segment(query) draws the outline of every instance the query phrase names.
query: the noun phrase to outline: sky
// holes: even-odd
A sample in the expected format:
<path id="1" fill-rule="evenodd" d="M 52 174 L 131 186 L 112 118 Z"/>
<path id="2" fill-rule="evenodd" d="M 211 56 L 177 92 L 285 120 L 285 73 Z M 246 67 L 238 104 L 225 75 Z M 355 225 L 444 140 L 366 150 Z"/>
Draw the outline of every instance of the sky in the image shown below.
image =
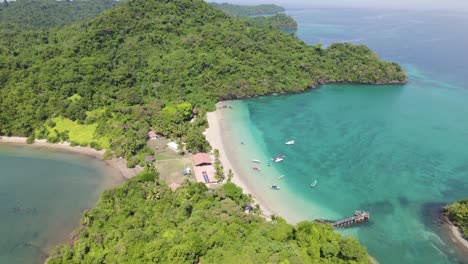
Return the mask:
<path id="1" fill-rule="evenodd" d="M 249 5 L 264 4 L 276 4 L 288 8 L 321 7 L 338 7 L 347 8 L 352 7 L 359 8 L 364 7 L 381 8 L 402 9 L 415 10 L 413 9 L 428 10 L 451 10 L 468 11 L 468 0 L 327 0 L 323 1 L 315 0 L 207 0 L 210 2 L 241 4 Z"/>

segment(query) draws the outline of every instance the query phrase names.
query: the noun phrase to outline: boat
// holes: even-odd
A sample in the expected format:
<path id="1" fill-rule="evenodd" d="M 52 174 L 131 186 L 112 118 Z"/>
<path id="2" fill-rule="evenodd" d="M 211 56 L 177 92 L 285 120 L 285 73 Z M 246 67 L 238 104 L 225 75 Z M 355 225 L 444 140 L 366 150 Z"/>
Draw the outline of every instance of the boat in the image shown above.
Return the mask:
<path id="1" fill-rule="evenodd" d="M 295 141 L 293 140 L 289 140 L 291 141 L 288 141 L 284 144 L 289 145 L 294 145 L 295 143 Z"/>
<path id="2" fill-rule="evenodd" d="M 274 190 L 280 190 L 280 187 L 275 185 L 272 185 L 270 188 Z"/>
<path id="3" fill-rule="evenodd" d="M 284 160 L 284 156 L 282 155 L 278 155 L 280 156 L 276 156 L 274 160 L 276 163 L 280 162 Z"/>
<path id="4" fill-rule="evenodd" d="M 280 180 L 285 177 L 285 175 L 281 175 L 277 178 Z"/>
<path id="5" fill-rule="evenodd" d="M 310 184 L 310 187 L 314 188 L 316 186 L 317 182 L 317 180 L 315 180 L 314 183 Z"/>
<path id="6" fill-rule="evenodd" d="M 256 159 L 253 159 L 252 162 L 259 163 L 261 163 L 261 161 Z"/>
<path id="7" fill-rule="evenodd" d="M 252 167 L 253 170 L 260 171 L 260 168 L 256 167 Z"/>

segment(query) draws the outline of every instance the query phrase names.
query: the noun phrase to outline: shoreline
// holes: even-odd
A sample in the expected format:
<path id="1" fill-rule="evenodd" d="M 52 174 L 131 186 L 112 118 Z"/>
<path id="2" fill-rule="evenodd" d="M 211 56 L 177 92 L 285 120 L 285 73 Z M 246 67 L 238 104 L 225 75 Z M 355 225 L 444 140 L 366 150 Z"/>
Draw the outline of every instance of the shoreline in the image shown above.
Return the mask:
<path id="1" fill-rule="evenodd" d="M 50 143 L 43 139 L 36 139 L 33 144 L 26 144 L 27 137 L 14 137 L 0 136 L 0 144 L 16 145 L 29 146 L 37 148 L 46 148 L 51 150 L 62 151 L 84 155 L 89 157 L 94 158 L 103 162 L 108 166 L 117 171 L 121 179 L 127 180 L 133 177 L 143 170 L 143 168 L 137 165 L 135 168 L 127 168 L 126 163 L 128 162 L 122 158 L 112 158 L 111 160 L 107 160 L 103 159 L 104 149 L 99 151 L 90 147 L 74 146 L 70 146 L 70 142 Z"/>
<path id="2" fill-rule="evenodd" d="M 222 136 L 221 123 L 223 119 L 223 114 L 218 110 L 206 113 L 209 126 L 205 131 L 205 137 L 212 147 L 214 149 L 218 149 L 220 155 L 219 159 L 224 168 L 226 175 L 230 168 L 234 175 L 232 182 L 243 189 L 243 193 L 247 194 L 251 194 L 254 200 L 254 203 L 259 205 L 263 216 L 268 220 L 273 215 L 278 215 L 272 208 L 272 206 L 253 190 L 252 186 L 249 186 L 248 180 L 242 173 L 242 167 L 226 154 L 227 144 L 226 139 Z M 216 103 L 217 110 L 222 103 L 227 101 Z"/>
<path id="3" fill-rule="evenodd" d="M 459 227 L 454 224 L 444 213 L 441 213 L 441 220 L 442 224 L 441 228 L 447 239 L 452 245 L 452 246 L 457 248 L 463 255 L 468 256 L 468 240 L 466 240 L 463 236 L 462 232 Z"/>

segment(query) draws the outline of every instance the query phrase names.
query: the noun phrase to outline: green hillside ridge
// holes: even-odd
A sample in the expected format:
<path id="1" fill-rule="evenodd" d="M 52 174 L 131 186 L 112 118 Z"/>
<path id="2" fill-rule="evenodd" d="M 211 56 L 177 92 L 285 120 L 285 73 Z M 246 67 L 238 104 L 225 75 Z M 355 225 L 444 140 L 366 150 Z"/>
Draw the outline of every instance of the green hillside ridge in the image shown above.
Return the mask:
<path id="1" fill-rule="evenodd" d="M 68 1 L 46 0 L 35 1 L 33 0 L 17 0 L 8 2 L 6 1 L 0 2 L 0 29 L 16 30 L 35 29 L 44 29 L 54 27 L 59 27 L 79 21 L 94 17 L 106 10 L 110 9 L 120 3 L 115 0 L 82 0 Z"/>
<path id="2" fill-rule="evenodd" d="M 290 16 L 283 14 L 278 13 L 286 11 L 282 7 L 274 5 L 261 5 L 253 6 L 237 5 L 225 3 L 221 4 L 215 3 L 210 3 L 211 6 L 228 14 L 235 16 L 242 17 L 251 24 L 256 26 L 271 27 L 276 28 L 282 30 L 296 30 L 298 26 L 297 22 Z"/>
<path id="3" fill-rule="evenodd" d="M 236 263 L 328 263 L 369 263 L 366 251 L 355 238 L 345 238 L 334 232 L 330 225 L 308 222 L 302 222 L 292 226 L 279 217 L 274 217 L 270 223 L 256 214 L 244 213 L 245 205 L 249 203 L 249 197 L 243 194 L 240 188 L 231 183 L 224 184 L 215 190 L 208 190 L 203 183 L 186 183 L 173 192 L 151 172 L 144 172 L 121 186 L 105 192 L 99 202 L 97 207 L 85 213 L 82 219 L 82 229 L 72 246 L 63 244 L 53 251 L 46 263 L 50 264 L 61 263 Z"/>
<path id="4" fill-rule="evenodd" d="M 226 3 L 217 3 L 211 2 L 210 5 L 217 9 L 232 15 L 238 16 L 242 16 L 265 15 L 271 15 L 286 11 L 283 7 L 271 4 L 253 5 L 238 5 Z"/>
<path id="5" fill-rule="evenodd" d="M 444 208 L 444 212 L 445 214 L 453 224 L 459 227 L 462 232 L 465 239 L 468 240 L 468 199 L 464 199 L 449 205 Z"/>
<path id="6" fill-rule="evenodd" d="M 209 145 L 201 134 L 207 124 L 204 113 L 213 109 L 217 101 L 278 93 L 291 93 L 300 92 L 323 83 L 335 82 L 352 83 L 398 83 L 406 80 L 405 73 L 398 64 L 381 61 L 375 53 L 364 45 L 334 44 L 325 49 L 318 45 L 310 46 L 292 36 L 271 28 L 255 27 L 240 19 L 229 16 L 213 8 L 202 0 L 175 0 L 171 1 L 153 0 L 128 0 L 92 19 L 60 28 L 14 33 L 0 32 L 0 135 L 10 135 L 46 138 L 51 141 L 66 140 L 67 131 L 60 131 L 60 138 L 50 134 L 54 118 L 61 118 L 85 125 L 96 124 L 91 140 L 97 144 L 104 138 L 109 142 L 96 147 L 110 146 L 115 155 L 131 158 L 145 147 L 146 132 L 151 128 L 161 134 L 186 141 L 188 150 L 197 151 L 208 150 Z M 194 113 L 200 113 L 194 123 L 190 123 Z"/>

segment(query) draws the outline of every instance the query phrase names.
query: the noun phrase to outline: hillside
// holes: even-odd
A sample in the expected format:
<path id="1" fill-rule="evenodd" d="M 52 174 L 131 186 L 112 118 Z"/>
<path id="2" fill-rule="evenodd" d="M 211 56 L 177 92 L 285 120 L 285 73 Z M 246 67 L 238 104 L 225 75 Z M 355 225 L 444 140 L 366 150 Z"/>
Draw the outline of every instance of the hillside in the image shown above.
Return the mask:
<path id="1" fill-rule="evenodd" d="M 265 15 L 271 15 L 286 11 L 283 7 L 275 5 L 269 4 L 270 5 L 265 4 L 259 5 L 238 5 L 226 3 L 220 3 L 222 4 L 212 2 L 210 5 L 217 9 L 232 15 L 238 16 L 242 16 Z"/>
<path id="2" fill-rule="evenodd" d="M 235 263 L 332 263 L 367 263 L 367 252 L 354 238 L 344 238 L 332 231 L 332 226 L 304 221 L 292 227 L 279 217 L 270 222 L 255 214 L 245 214 L 242 209 L 249 201 L 248 196 L 242 194 L 242 190 L 230 182 L 215 190 L 208 190 L 203 183 L 186 184 L 173 192 L 151 172 L 146 172 L 129 181 L 122 186 L 104 193 L 97 207 L 85 213 L 82 221 L 83 227 L 73 246 L 67 245 L 59 246 L 51 255 L 46 263 L 50 264 L 61 263 Z"/>
<path id="3" fill-rule="evenodd" d="M 104 11 L 116 6 L 119 2 L 115 0 L 87 0 L 67 1 L 45 0 L 38 1 L 30 0 L 18 0 L 8 2 L 4 1 L 0 3 L 0 28 L 4 29 L 13 30 L 38 29 L 44 29 L 54 27 L 59 27 L 79 21 L 91 18 L 96 16 Z"/>
<path id="4" fill-rule="evenodd" d="M 193 152 L 209 148 L 201 132 L 207 124 L 202 113 L 214 108 L 214 103 L 221 100 L 279 93 L 301 92 L 326 82 L 385 83 L 403 82 L 407 76 L 398 64 L 383 62 L 367 47 L 348 44 L 334 44 L 325 49 L 318 46 L 309 46 L 297 39 L 272 28 L 255 27 L 240 19 L 232 17 L 212 8 L 202 0 L 175 0 L 171 1 L 153 0 L 130 0 L 90 20 L 67 26 L 43 31 L 28 31 L 12 34 L 0 31 L 0 135 L 28 136 L 32 138 L 46 138 L 52 142 L 68 140 L 76 144 L 110 148 L 117 155 L 126 156 L 129 160 L 137 153 L 145 150 L 146 132 L 151 128 L 164 135 L 182 138 Z M 201 113 L 195 123 L 189 123 L 193 112 Z M 73 133 L 64 129 L 64 123 L 70 124 L 76 129 Z"/>

